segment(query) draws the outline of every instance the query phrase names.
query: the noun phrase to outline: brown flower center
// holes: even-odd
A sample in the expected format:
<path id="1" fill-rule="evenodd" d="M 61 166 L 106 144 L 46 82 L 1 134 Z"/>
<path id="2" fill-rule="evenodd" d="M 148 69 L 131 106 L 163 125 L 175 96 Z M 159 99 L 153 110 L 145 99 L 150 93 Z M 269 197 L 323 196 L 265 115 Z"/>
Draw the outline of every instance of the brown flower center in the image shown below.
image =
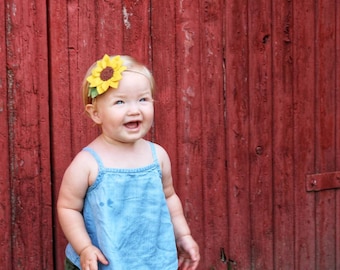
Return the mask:
<path id="1" fill-rule="evenodd" d="M 100 78 L 102 81 L 106 81 L 112 78 L 114 74 L 114 71 L 112 67 L 106 67 L 105 70 L 104 68 L 100 74 Z"/>

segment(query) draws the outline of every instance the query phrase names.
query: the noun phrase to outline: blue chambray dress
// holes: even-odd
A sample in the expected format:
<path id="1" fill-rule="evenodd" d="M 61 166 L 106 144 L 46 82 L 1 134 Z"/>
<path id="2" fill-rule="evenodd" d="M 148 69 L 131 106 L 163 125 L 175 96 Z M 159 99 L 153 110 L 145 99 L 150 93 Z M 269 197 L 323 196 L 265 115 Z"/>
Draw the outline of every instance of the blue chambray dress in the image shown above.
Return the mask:
<path id="1" fill-rule="evenodd" d="M 154 144 L 150 142 L 154 162 L 146 167 L 131 169 L 105 168 L 100 158 L 94 150 L 88 147 L 83 149 L 93 155 L 99 165 L 99 170 L 97 178 L 93 185 L 87 191 L 84 202 L 83 214 L 86 228 L 94 245 L 98 247 L 109 261 L 109 265 L 98 264 L 99 269 L 122 270 L 174 270 L 178 268 L 177 253 L 174 235 L 173 227 L 163 191 L 161 169 L 157 157 Z M 66 257 L 74 264 L 80 268 L 80 259 L 69 243 L 66 248 Z"/>

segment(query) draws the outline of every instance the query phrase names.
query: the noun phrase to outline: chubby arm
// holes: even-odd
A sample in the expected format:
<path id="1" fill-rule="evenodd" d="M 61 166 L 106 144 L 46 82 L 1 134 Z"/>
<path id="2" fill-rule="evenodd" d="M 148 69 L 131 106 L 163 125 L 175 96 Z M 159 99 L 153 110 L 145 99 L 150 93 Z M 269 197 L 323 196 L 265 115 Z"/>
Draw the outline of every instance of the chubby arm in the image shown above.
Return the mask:
<path id="1" fill-rule="evenodd" d="M 89 185 L 89 180 L 93 175 L 93 171 L 96 171 L 96 165 L 89 153 L 83 151 L 78 154 L 72 162 L 65 172 L 60 189 L 58 198 L 57 207 L 59 222 L 67 240 L 69 241 L 76 252 L 80 255 L 81 259 L 82 268 L 85 269 L 97 270 L 97 260 L 101 261 L 104 265 L 108 263 L 103 254 L 96 247 L 92 245 L 91 240 L 86 230 L 82 213 L 84 198 L 86 192 Z"/>
<path id="2" fill-rule="evenodd" d="M 162 147 L 158 146 L 158 155 L 160 159 L 162 168 L 162 174 L 163 188 L 170 214 L 174 229 L 175 236 L 179 259 L 179 265 L 180 269 L 191 269 L 193 270 L 197 268 L 200 258 L 199 252 L 199 248 L 197 244 L 192 237 L 191 232 L 188 225 L 184 215 L 182 206 L 181 202 L 174 189 L 172 177 L 171 172 L 171 165 L 169 157 L 165 150 Z"/>

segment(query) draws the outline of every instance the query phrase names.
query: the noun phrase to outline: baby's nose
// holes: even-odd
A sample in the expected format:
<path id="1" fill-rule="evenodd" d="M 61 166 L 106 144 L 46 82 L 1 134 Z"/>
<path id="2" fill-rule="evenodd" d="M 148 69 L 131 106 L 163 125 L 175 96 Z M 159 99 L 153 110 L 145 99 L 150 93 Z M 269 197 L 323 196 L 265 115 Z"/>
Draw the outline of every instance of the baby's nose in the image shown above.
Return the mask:
<path id="1" fill-rule="evenodd" d="M 139 114 L 140 111 L 138 102 L 130 102 L 129 105 L 128 110 L 129 114 Z"/>

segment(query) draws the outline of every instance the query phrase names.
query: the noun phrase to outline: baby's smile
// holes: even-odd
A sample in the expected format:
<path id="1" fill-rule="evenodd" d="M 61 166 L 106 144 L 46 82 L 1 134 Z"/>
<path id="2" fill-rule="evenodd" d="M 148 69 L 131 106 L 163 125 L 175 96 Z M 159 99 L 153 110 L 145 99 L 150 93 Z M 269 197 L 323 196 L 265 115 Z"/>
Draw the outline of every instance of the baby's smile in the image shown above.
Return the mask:
<path id="1" fill-rule="evenodd" d="M 126 123 L 125 122 L 124 126 L 129 129 L 135 129 L 139 127 L 140 123 L 140 121 L 134 121 Z"/>

